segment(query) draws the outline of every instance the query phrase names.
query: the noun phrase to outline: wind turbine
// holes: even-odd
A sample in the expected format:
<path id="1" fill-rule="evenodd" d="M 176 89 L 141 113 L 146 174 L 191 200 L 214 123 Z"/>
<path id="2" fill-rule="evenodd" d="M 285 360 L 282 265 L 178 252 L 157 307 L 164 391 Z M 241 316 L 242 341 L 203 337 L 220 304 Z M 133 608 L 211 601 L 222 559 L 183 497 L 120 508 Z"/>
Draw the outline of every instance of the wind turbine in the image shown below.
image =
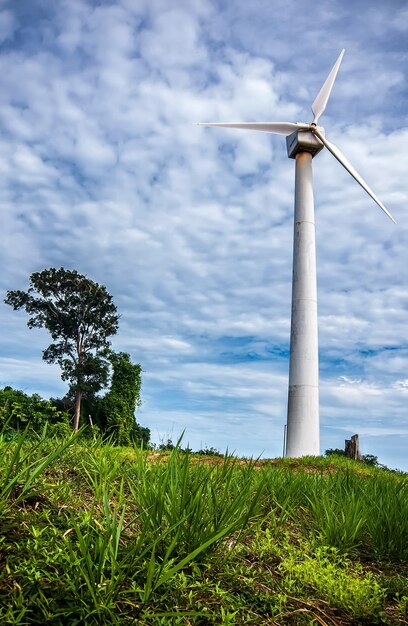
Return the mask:
<path id="1" fill-rule="evenodd" d="M 286 136 L 288 157 L 295 159 L 295 200 L 291 323 L 289 382 L 286 441 L 286 457 L 296 457 L 320 454 L 318 345 L 316 261 L 315 230 L 313 189 L 312 160 L 325 146 L 331 153 L 371 197 L 394 223 L 397 223 L 382 203 L 337 147 L 326 139 L 324 128 L 317 124 L 326 108 L 345 50 L 342 51 L 311 106 L 314 117 L 311 123 L 273 122 L 229 123 L 197 123 L 199 125 L 261 131 Z"/>

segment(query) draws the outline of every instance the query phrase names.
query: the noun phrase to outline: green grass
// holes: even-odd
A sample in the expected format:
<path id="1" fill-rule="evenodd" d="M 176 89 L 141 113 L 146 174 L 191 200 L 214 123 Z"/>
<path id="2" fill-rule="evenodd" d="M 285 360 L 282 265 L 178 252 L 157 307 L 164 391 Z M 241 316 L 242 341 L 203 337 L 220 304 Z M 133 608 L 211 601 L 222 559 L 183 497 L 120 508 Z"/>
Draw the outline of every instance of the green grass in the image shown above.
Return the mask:
<path id="1" fill-rule="evenodd" d="M 28 442 L 25 432 L 10 442 L 0 437 L 0 512 L 2 519 L 0 535 L 0 624 L 98 625 L 103 624 L 167 625 L 292 624 L 363 625 L 408 623 L 408 519 L 407 476 L 367 467 L 342 459 L 304 459 L 263 462 L 244 461 L 228 456 L 219 458 L 199 457 L 177 450 L 159 455 L 128 448 L 118 448 L 74 437 L 62 441 L 43 434 Z"/>

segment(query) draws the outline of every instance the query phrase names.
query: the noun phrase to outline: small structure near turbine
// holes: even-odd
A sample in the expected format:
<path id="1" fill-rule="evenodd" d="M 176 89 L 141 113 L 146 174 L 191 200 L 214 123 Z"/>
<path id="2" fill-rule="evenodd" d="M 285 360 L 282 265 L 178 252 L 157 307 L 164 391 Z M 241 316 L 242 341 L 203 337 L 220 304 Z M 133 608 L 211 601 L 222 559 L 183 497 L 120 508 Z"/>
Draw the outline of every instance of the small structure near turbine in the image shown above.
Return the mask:
<path id="1" fill-rule="evenodd" d="M 312 159 L 325 146 L 340 163 L 374 200 L 394 223 L 394 219 L 374 193 L 337 147 L 326 139 L 324 129 L 317 125 L 320 118 L 325 110 L 345 51 L 340 54 L 311 107 L 314 117 L 312 123 L 270 122 L 228 123 L 197 123 L 206 126 L 217 126 L 236 129 L 253 130 L 286 136 L 288 156 L 296 160 L 295 177 L 295 203 L 293 259 L 292 297 L 290 355 L 288 405 L 285 455 L 291 457 L 320 454 L 319 397 L 317 300 L 315 225 L 313 191 Z"/>

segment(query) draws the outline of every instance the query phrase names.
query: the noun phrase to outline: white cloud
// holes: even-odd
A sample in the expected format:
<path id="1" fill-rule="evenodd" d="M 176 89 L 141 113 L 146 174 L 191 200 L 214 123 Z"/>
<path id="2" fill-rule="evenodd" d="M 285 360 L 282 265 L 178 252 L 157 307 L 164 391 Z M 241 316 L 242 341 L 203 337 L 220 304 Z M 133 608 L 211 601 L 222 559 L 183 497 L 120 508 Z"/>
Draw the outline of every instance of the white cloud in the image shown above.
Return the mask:
<path id="1" fill-rule="evenodd" d="M 189 9 L 171 8 L 170 10 L 157 12 L 153 17 L 151 27 L 143 31 L 140 35 L 140 50 L 143 57 L 152 68 L 159 73 L 170 67 L 176 67 L 178 72 L 183 68 L 192 66 L 201 63 L 206 63 L 208 59 L 204 45 L 200 45 L 199 36 L 199 25 L 194 14 Z"/>
<path id="2" fill-rule="evenodd" d="M 405 277 L 408 247 L 404 213 L 408 193 L 405 160 L 407 125 L 405 109 L 399 109 L 405 69 L 399 56 L 381 39 L 391 32 L 398 38 L 397 8 L 390 17 L 387 7 L 366 11 L 365 22 L 350 19 L 350 8 L 333 0 L 323 7 L 305 2 L 314 27 L 307 37 L 295 2 L 256 0 L 255 5 L 179 0 L 170 6 L 165 0 L 135 3 L 125 0 L 110 5 L 78 0 L 56 4 L 44 14 L 13 9 L 5 47 L 0 56 L 0 208 L 4 217 L 1 283 L 3 290 L 25 287 L 30 273 L 50 265 L 74 267 L 107 286 L 122 314 L 120 331 L 113 345 L 129 352 L 145 369 L 143 419 L 156 433 L 187 426 L 194 441 L 255 453 L 280 454 L 282 426 L 285 420 L 287 361 L 289 330 L 294 164 L 286 158 L 284 138 L 192 126 L 192 121 L 253 120 L 309 120 L 309 107 L 338 52 L 335 41 L 344 40 L 349 48 L 324 121 L 329 138 L 337 143 L 399 221 L 396 229 L 329 153 L 322 153 L 315 161 L 315 191 L 317 215 L 323 443 L 344 435 L 343 429 L 354 422 L 372 434 L 391 415 L 389 429 L 405 432 L 405 395 L 406 359 L 408 292 Z M 8 311 L 2 316 L 3 370 L 8 381 L 16 380 L 34 391 L 42 379 L 49 393 L 61 393 L 58 370 L 51 370 L 38 358 L 48 339 L 24 328 L 24 317 Z"/>

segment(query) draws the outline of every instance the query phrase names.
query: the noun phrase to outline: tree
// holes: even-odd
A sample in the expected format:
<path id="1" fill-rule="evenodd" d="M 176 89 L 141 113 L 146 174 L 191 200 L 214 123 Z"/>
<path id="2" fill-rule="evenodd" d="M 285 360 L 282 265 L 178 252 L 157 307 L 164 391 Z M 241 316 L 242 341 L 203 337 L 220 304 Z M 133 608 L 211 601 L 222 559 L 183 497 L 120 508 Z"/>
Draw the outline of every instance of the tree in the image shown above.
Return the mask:
<path id="1" fill-rule="evenodd" d="M 29 316 L 27 324 L 29 328 L 46 328 L 54 341 L 43 352 L 43 359 L 49 363 L 58 363 L 62 371 L 61 378 L 69 382 L 70 390 L 75 395 L 74 431 L 78 431 L 82 396 L 89 393 L 95 393 L 107 384 L 109 369 L 109 337 L 115 334 L 118 328 L 118 316 L 116 307 L 105 287 L 98 284 L 74 270 L 52 268 L 31 274 L 29 281 L 31 285 L 27 291 L 8 291 L 5 300 L 14 310 L 25 309 Z"/>
<path id="2" fill-rule="evenodd" d="M 122 352 L 118 353 L 111 353 L 110 360 L 113 368 L 113 372 L 109 391 L 99 402 L 98 418 L 99 424 L 103 432 L 114 437 L 115 442 L 120 445 L 127 445 L 133 441 L 147 445 L 150 438 L 150 430 L 137 424 L 135 418 L 135 409 L 141 405 L 140 394 L 142 382 L 142 370 L 140 364 L 132 363 L 129 354 Z"/>
<path id="3" fill-rule="evenodd" d="M 379 466 L 378 460 L 378 456 L 377 456 L 370 454 L 365 454 L 367 455 L 362 455 L 361 460 L 367 465 L 375 467 Z"/>
<path id="4" fill-rule="evenodd" d="M 336 448 L 334 449 L 330 448 L 325 451 L 325 456 L 345 456 L 345 451 L 342 449 Z"/>

